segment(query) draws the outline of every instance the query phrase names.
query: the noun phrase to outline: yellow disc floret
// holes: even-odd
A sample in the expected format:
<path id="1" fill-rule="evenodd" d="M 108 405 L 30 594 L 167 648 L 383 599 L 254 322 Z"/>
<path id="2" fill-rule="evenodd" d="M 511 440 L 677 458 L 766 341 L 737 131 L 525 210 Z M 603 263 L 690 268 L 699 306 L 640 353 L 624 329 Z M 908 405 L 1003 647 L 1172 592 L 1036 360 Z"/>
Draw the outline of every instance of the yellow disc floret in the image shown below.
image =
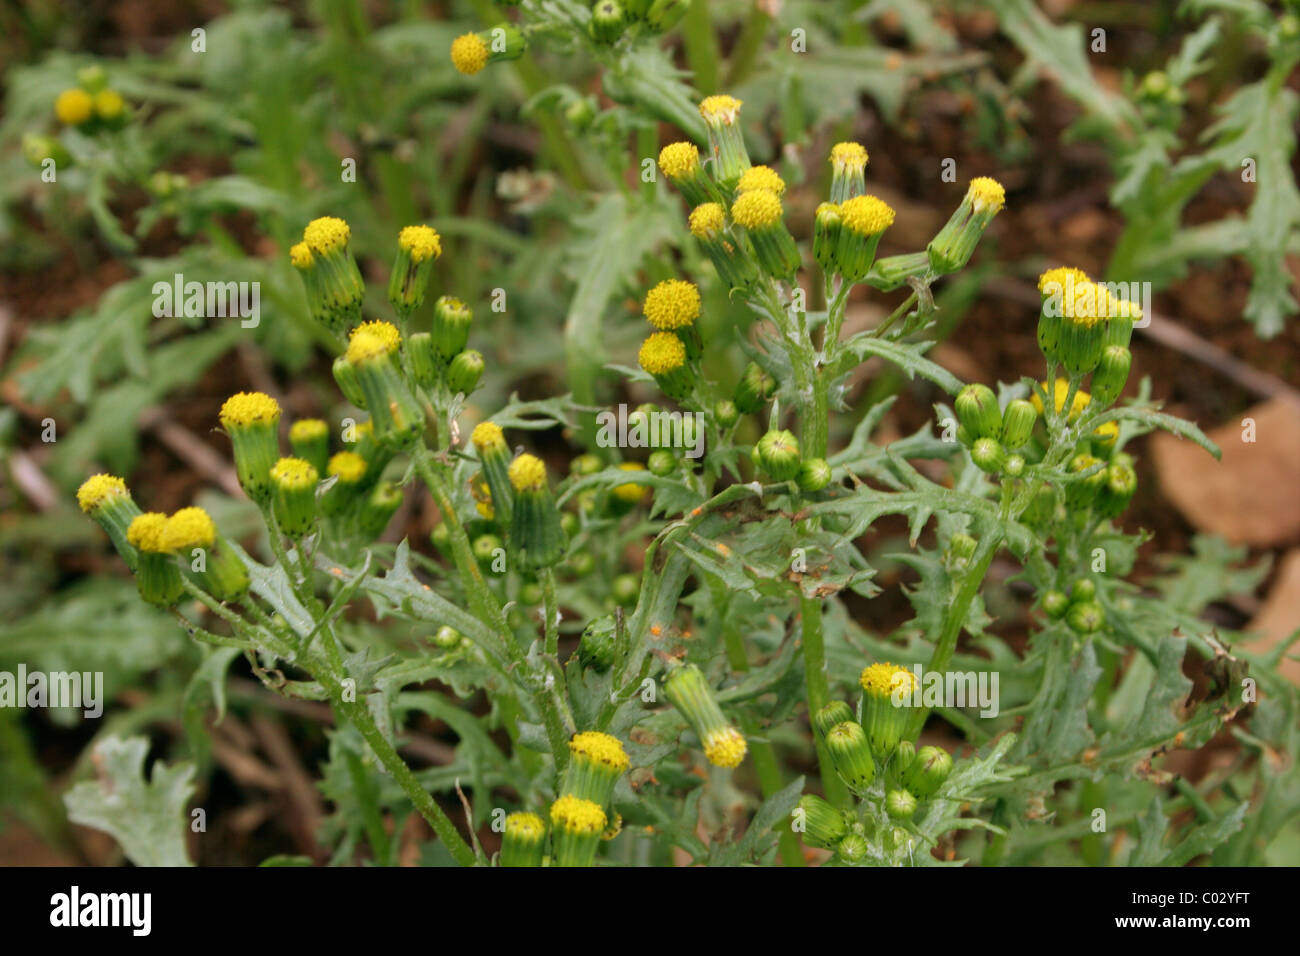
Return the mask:
<path id="1" fill-rule="evenodd" d="M 553 825 L 570 833 L 585 834 L 596 834 L 602 832 L 607 824 L 606 814 L 600 806 L 592 801 L 565 794 L 555 801 L 550 808 L 550 816 Z"/>
<path id="2" fill-rule="evenodd" d="M 105 89 L 96 94 L 93 101 L 94 111 L 102 119 L 108 121 L 115 120 L 125 112 L 126 104 L 120 93 L 111 89 Z"/>
<path id="3" fill-rule="evenodd" d="M 362 480 L 367 470 L 367 463 L 360 455 L 349 451 L 344 451 L 336 454 L 329 459 L 327 466 L 327 473 L 331 476 L 337 476 L 340 481 L 346 484 L 356 484 Z"/>
<path id="4" fill-rule="evenodd" d="M 541 490 L 546 484 L 546 471 L 544 463 L 534 455 L 524 453 L 515 458 L 508 469 L 508 478 L 513 488 L 519 492 Z"/>
<path id="5" fill-rule="evenodd" d="M 318 471 L 311 463 L 303 459 L 294 457 L 286 457 L 278 460 L 271 470 L 270 475 L 274 483 L 287 490 L 300 490 L 314 486 L 319 479 Z"/>
<path id="6" fill-rule="evenodd" d="M 888 204 L 874 196 L 864 195 L 845 200 L 840 206 L 841 220 L 845 227 L 860 235 L 869 236 L 882 232 L 894 222 L 895 212 Z"/>
<path id="7" fill-rule="evenodd" d="M 569 742 L 570 752 L 575 756 L 582 756 L 593 762 L 601 764 L 621 772 L 627 769 L 630 762 L 622 743 L 616 738 L 605 733 L 590 731 L 576 734 Z"/>
<path id="8" fill-rule="evenodd" d="M 511 836 L 518 837 L 532 841 L 539 840 L 544 836 L 546 830 L 544 821 L 536 814 L 524 812 L 509 814 L 505 822 L 505 833 Z"/>
<path id="9" fill-rule="evenodd" d="M 451 59 L 456 69 L 464 75 L 474 75 L 481 71 L 487 63 L 489 51 L 487 46 L 481 37 L 474 33 L 467 33 L 458 37 L 453 41 L 450 52 Z"/>
<path id="10" fill-rule="evenodd" d="M 1046 271 L 1040 275 L 1038 282 L 1038 289 L 1041 294 L 1062 294 L 1070 286 L 1092 281 L 1083 270 L 1071 267 L 1058 267 Z"/>
<path id="11" fill-rule="evenodd" d="M 671 330 L 691 325 L 700 314 L 701 298 L 697 285 L 683 280 L 671 279 L 660 282 L 648 292 L 643 305 L 643 313 L 650 324 L 660 330 Z"/>
<path id="12" fill-rule="evenodd" d="M 860 683 L 866 692 L 878 698 L 891 698 L 897 694 L 910 695 L 916 688 L 918 683 L 915 674 L 906 668 L 887 662 L 873 664 L 865 668 L 860 675 Z"/>
<path id="13" fill-rule="evenodd" d="M 385 343 L 389 352 L 395 351 L 401 345 L 401 334 L 397 327 L 391 323 L 380 320 L 371 320 L 355 327 L 350 333 L 350 339 L 360 334 L 372 334 L 382 339 Z"/>
<path id="14" fill-rule="evenodd" d="M 186 552 L 195 548 L 207 548 L 212 546 L 216 537 L 216 530 L 212 519 L 204 509 L 191 506 L 179 510 L 167 518 L 163 531 L 163 550 L 171 552 Z"/>
<path id="15" fill-rule="evenodd" d="M 65 90 L 59 94 L 55 102 L 54 109 L 57 119 L 66 125 L 80 125 L 88 121 L 91 117 L 94 105 L 91 96 L 83 90 L 75 88 Z"/>
<path id="16" fill-rule="evenodd" d="M 854 142 L 841 142 L 832 147 L 830 154 L 830 160 L 836 172 L 847 171 L 861 171 L 868 163 L 868 152 L 861 144 Z"/>
<path id="17" fill-rule="evenodd" d="M 659 154 L 658 163 L 661 170 L 671 179 L 679 179 L 692 173 L 699 168 L 699 154 L 698 149 L 694 144 L 682 141 L 670 144 L 664 147 Z"/>
<path id="18" fill-rule="evenodd" d="M 1060 377 L 1055 380 L 1054 396 L 1055 412 L 1060 413 L 1064 406 L 1065 400 L 1069 390 L 1069 383 L 1066 378 Z M 1075 394 L 1071 404 L 1071 409 L 1067 418 L 1072 420 L 1080 414 L 1090 403 L 1090 394 L 1079 389 Z M 1034 389 L 1030 397 L 1031 402 L 1040 414 L 1044 414 L 1044 408 L 1039 389 Z M 1039 383 L 1044 390 L 1048 387 L 1046 382 Z"/>
<path id="19" fill-rule="evenodd" d="M 141 551 L 156 553 L 167 553 L 165 529 L 168 517 L 163 513 L 151 512 L 135 516 L 128 528 L 127 539 L 130 544 Z"/>
<path id="20" fill-rule="evenodd" d="M 742 762 L 747 752 L 747 745 L 745 739 L 735 728 L 725 727 L 707 735 L 703 742 L 705 755 L 709 762 L 716 766 L 724 768 L 734 768 Z"/>
<path id="21" fill-rule="evenodd" d="M 656 332 L 649 336 L 643 343 L 639 351 L 638 360 L 641 368 L 652 375 L 666 374 L 683 366 L 686 360 L 685 346 L 677 336 L 671 332 Z"/>
<path id="22" fill-rule="evenodd" d="M 485 421 L 476 425 L 471 435 L 471 441 L 480 452 L 491 450 L 495 451 L 504 449 L 506 445 L 503 431 L 499 425 L 489 421 Z"/>
<path id="23" fill-rule="evenodd" d="M 281 412 L 279 405 L 272 397 L 260 392 L 240 392 L 228 398 L 221 408 L 219 415 L 222 426 L 227 429 L 248 427 L 258 424 L 268 424 L 273 425 L 278 422 Z"/>
<path id="24" fill-rule="evenodd" d="M 292 265 L 299 269 L 307 269 L 312 266 L 314 261 L 309 247 L 304 241 L 291 246 L 289 253 Z"/>
<path id="25" fill-rule="evenodd" d="M 289 432 L 290 441 L 295 443 L 316 440 L 328 434 L 328 426 L 326 422 L 320 419 L 298 419 L 292 425 Z"/>
<path id="26" fill-rule="evenodd" d="M 346 360 L 349 364 L 354 365 L 379 358 L 387 357 L 392 351 L 390 344 L 383 336 L 367 331 L 357 331 L 351 337 L 346 354 Z"/>
<path id="27" fill-rule="evenodd" d="M 434 229 L 426 225 L 411 225 L 403 228 L 399 234 L 399 247 L 409 253 L 412 261 L 418 263 L 430 258 L 438 258 L 441 254 L 440 236 Z"/>
<path id="28" fill-rule="evenodd" d="M 740 194 L 733 204 L 731 214 L 734 221 L 747 229 L 758 229 L 773 225 L 780 220 L 782 213 L 781 201 L 775 192 L 765 189 L 756 189 Z"/>
<path id="29" fill-rule="evenodd" d="M 613 487 L 612 494 L 618 499 L 629 504 L 635 504 L 643 499 L 650 492 L 650 488 L 636 483 L 626 483 Z M 631 472 L 645 472 L 645 466 L 637 462 L 627 462 L 619 465 L 620 470 Z"/>
<path id="30" fill-rule="evenodd" d="M 350 240 L 350 228 L 345 220 L 335 217 L 321 217 L 311 221 L 304 230 L 303 240 L 312 252 L 324 253 L 345 247 Z"/>
<path id="31" fill-rule="evenodd" d="M 743 104 L 741 100 L 729 95 L 713 95 L 705 98 L 699 105 L 699 111 L 702 117 L 708 122 L 718 122 L 728 125 L 733 125 Z"/>
<path id="32" fill-rule="evenodd" d="M 737 192 L 741 193 L 756 189 L 767 189 L 780 196 L 784 193 L 786 186 L 785 182 L 776 171 L 765 165 L 757 165 L 751 167 L 742 174 L 736 188 Z"/>
<path id="33" fill-rule="evenodd" d="M 116 496 L 125 496 L 129 494 L 123 479 L 119 477 L 101 473 L 90 477 L 78 489 L 77 500 L 84 513 L 92 514 L 110 499 Z"/>
<path id="34" fill-rule="evenodd" d="M 714 239 L 725 229 L 725 212 L 721 204 L 709 202 L 699 205 L 691 213 L 689 219 L 689 228 L 692 234 L 699 239 Z"/>
<path id="35" fill-rule="evenodd" d="M 989 208 L 996 212 L 1002 209 L 1005 204 L 1005 191 L 1003 186 L 996 180 L 989 177 L 977 177 L 969 183 L 967 195 L 977 213 Z"/>

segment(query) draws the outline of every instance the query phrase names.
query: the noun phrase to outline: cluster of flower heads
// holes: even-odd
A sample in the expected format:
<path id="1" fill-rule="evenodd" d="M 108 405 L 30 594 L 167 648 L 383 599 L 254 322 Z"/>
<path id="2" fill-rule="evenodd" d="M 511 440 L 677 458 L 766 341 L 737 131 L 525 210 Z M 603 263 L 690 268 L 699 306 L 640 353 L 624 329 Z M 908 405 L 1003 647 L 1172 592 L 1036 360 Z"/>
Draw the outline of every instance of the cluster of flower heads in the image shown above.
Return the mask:
<path id="1" fill-rule="evenodd" d="M 53 103 L 54 118 L 63 126 L 90 135 L 122 128 L 130 119 L 130 108 L 120 92 L 109 87 L 104 69 L 96 65 L 83 68 L 77 72 L 77 85 L 61 91 Z M 53 159 L 59 167 L 71 166 L 72 156 L 54 136 L 30 133 L 23 137 L 23 151 L 28 162 L 35 166 L 42 166 L 47 159 Z"/>
<path id="2" fill-rule="evenodd" d="M 907 822 L 916 814 L 922 802 L 936 795 L 954 768 L 951 756 L 941 747 L 929 746 L 918 749 L 905 736 L 911 711 L 909 705 L 918 685 L 916 676 L 906 668 L 885 662 L 868 665 L 859 676 L 863 692 L 860 722 L 847 704 L 836 700 L 822 707 L 814 717 L 814 731 L 825 747 L 838 776 L 853 793 L 861 798 L 880 801 L 891 826 L 883 832 L 877 821 L 837 808 L 821 797 L 806 794 L 799 803 L 803 813 L 803 840 L 811 846 L 834 850 L 840 859 L 854 864 L 868 857 L 872 841 L 891 847 L 903 844 L 908 837 Z"/>
<path id="3" fill-rule="evenodd" d="M 574 735 L 569 742 L 568 762 L 556 799 L 551 803 L 548 814 L 550 826 L 539 815 L 529 812 L 513 813 L 506 818 L 499 860 L 501 867 L 535 867 L 547 864 L 564 867 L 591 866 L 602 840 L 611 840 L 621 831 L 622 818 L 611 806 L 615 787 L 631 763 L 620 740 L 603 732 L 587 731 Z M 548 828 L 551 848 L 547 854 Z"/>

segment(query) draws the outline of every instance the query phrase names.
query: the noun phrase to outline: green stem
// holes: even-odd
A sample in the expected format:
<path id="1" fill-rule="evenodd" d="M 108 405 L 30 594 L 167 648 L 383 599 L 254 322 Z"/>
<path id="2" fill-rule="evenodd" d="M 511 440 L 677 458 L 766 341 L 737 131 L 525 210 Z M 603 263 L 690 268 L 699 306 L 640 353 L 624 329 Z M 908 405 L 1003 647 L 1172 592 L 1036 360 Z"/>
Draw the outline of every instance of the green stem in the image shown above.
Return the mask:
<path id="1" fill-rule="evenodd" d="M 806 694 L 810 721 L 829 701 L 830 695 L 828 679 L 825 670 L 825 656 L 821 599 L 801 596 L 800 605 L 802 628 L 802 651 L 804 659 Z M 828 752 L 815 732 L 813 735 L 824 792 L 827 800 L 838 806 L 850 806 L 851 799 L 846 786 L 835 771 Z"/>

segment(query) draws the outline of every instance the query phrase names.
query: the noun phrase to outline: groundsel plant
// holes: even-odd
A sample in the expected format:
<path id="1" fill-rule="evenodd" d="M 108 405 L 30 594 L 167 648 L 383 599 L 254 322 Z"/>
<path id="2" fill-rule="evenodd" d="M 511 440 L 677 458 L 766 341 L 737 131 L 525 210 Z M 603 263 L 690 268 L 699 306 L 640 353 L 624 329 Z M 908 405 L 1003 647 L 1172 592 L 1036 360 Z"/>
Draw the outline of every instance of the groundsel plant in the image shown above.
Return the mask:
<path id="1" fill-rule="evenodd" d="M 1159 426 L 1218 451 L 1194 426 L 1157 412 L 1146 397 L 1116 405 L 1130 373 L 1129 335 L 1140 313 L 1071 267 L 1045 272 L 1039 316 L 1007 316 L 1007 335 L 1037 335 L 1044 373 L 1012 384 L 964 384 L 925 356 L 936 319 L 933 284 L 963 268 L 1008 197 L 994 178 L 975 178 L 926 249 L 881 258 L 875 253 L 896 212 L 867 189 L 868 149 L 848 141 L 831 149 L 832 187 L 809 223 L 811 249 L 799 247 L 786 216 L 782 177 L 748 158 L 737 98 L 717 94 L 698 104 L 701 138 L 664 145 L 657 165 L 685 202 L 680 212 L 719 284 L 755 314 L 754 334 L 709 340 L 699 323 L 704 299 L 691 277 L 668 278 L 645 290 L 639 368 L 620 367 L 632 388 L 657 388 L 683 430 L 634 463 L 603 447 L 578 455 L 558 481 L 530 435 L 573 423 L 580 410 L 566 399 L 511 403 L 473 424 L 466 405 L 484 371 L 470 305 L 446 294 L 422 311 L 442 237 L 428 224 L 401 229 L 388 288 L 389 318 L 363 316 L 364 285 L 343 219 L 316 218 L 289 252 L 317 322 L 340 346 L 333 377 L 362 421 L 284 420 L 276 400 L 258 392 L 232 395 L 213 417 L 229 439 L 240 484 L 262 514 L 272 561 L 260 563 L 193 506 L 169 515 L 142 511 L 121 479 L 97 474 L 80 488 L 80 506 L 109 534 L 147 602 L 169 611 L 193 640 L 239 652 L 274 693 L 328 702 L 346 732 L 334 737 L 352 774 L 381 773 L 398 789 L 354 785 L 360 830 L 378 861 L 392 851 L 380 814 L 419 811 L 455 863 L 513 866 L 672 863 L 674 852 L 710 865 L 819 859 L 839 865 L 931 865 L 979 855 L 994 864 L 1058 840 L 1103 839 L 1065 826 L 1053 837 L 1045 804 L 1060 781 L 1075 781 L 1069 819 L 1133 803 L 1132 789 L 1165 783 L 1149 761 L 1166 747 L 1204 744 L 1237 710 L 1247 664 L 1195 626 L 1195 615 L 1123 583 L 1138 541 L 1118 526 L 1137 483 L 1127 441 Z M 831 447 L 833 417 L 848 410 L 851 375 L 873 357 L 893 364 L 954 396 L 919 433 L 881 447 L 870 440 L 889 403 L 866 409 L 844 445 Z M 855 620 L 879 591 L 859 541 L 883 515 L 902 515 L 910 531 L 914 621 L 890 636 Z M 1016 561 L 1041 610 L 1027 650 L 1016 652 L 987 630 L 984 581 L 997 555 Z M 1245 804 L 1220 812 L 1193 791 L 1198 821 L 1166 846 L 1160 800 L 1141 822 L 1143 854 L 1204 852 L 1240 828 Z M 447 773 L 414 772 L 397 750 L 403 722 L 421 711 L 453 725 L 466 755 Z M 431 500 L 439 515 L 430 541 L 440 560 L 378 543 L 403 501 Z M 908 293 L 876 326 L 846 335 L 847 303 L 856 289 Z M 1214 697 L 1191 703 L 1181 667 L 1190 640 L 1222 669 Z M 704 359 L 718 349 L 743 349 L 749 363 L 733 385 L 709 380 Z M 491 711 L 480 718 L 417 686 L 435 678 L 463 700 L 485 690 Z M 489 36 L 455 44 L 456 65 L 477 68 L 494 58 Z M 933 712 L 966 746 L 922 744 L 918 738 Z M 972 688 L 1002 672 L 1001 700 L 980 709 Z M 469 817 L 464 832 L 434 794 L 455 792 Z M 414 640 L 364 623 L 371 616 L 410 623 Z M 737 819 L 750 778 L 762 795 L 756 813 Z M 1113 692 L 1111 678 L 1130 653 L 1143 659 Z M 972 698 L 952 699 L 953 672 L 971 677 Z M 489 854 L 476 834 L 489 819 L 501 845 Z M 640 579 L 627 574 L 626 549 L 644 552 Z M 946 463 L 941 482 L 911 463 Z M 649 403 L 632 413 L 639 422 L 667 411 Z M 789 770 L 815 766 L 816 784 Z M 964 632 L 983 653 L 958 650 Z"/>

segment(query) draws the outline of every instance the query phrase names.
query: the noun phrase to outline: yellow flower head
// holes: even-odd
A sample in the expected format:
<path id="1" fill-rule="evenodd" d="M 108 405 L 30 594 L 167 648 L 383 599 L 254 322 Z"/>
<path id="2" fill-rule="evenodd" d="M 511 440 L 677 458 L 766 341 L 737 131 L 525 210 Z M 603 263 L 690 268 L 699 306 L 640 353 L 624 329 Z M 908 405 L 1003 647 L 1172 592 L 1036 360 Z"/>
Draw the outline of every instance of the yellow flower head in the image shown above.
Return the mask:
<path id="1" fill-rule="evenodd" d="M 345 220 L 335 217 L 321 217 L 311 221 L 304 230 L 303 240 L 312 252 L 324 254 L 345 247 L 350 240 L 350 228 Z"/>
<path id="2" fill-rule="evenodd" d="M 699 104 L 699 112 L 706 122 L 711 124 L 734 125 L 742 105 L 741 101 L 729 95 L 714 95 L 706 98 Z"/>
<path id="3" fill-rule="evenodd" d="M 117 496 L 128 496 L 129 492 L 123 479 L 119 477 L 101 473 L 90 477 L 78 488 L 77 499 L 80 507 L 86 514 L 94 514 L 106 501 Z"/>
<path id="4" fill-rule="evenodd" d="M 328 475 L 338 477 L 339 481 L 345 484 L 358 484 L 363 478 L 367 469 L 367 464 L 361 456 L 353 452 L 343 451 L 332 456 L 329 460 L 327 466 Z"/>
<path id="5" fill-rule="evenodd" d="M 550 814 L 552 825 L 571 833 L 591 835 L 602 832 L 607 824 L 607 817 L 602 808 L 594 802 L 565 794 L 555 801 L 550 808 Z"/>
<path id="6" fill-rule="evenodd" d="M 505 449 L 506 445 L 503 431 L 499 425 L 489 421 L 485 421 L 475 426 L 471 435 L 471 441 L 481 454 L 486 450 L 498 451 Z"/>
<path id="7" fill-rule="evenodd" d="M 689 219 L 689 228 L 692 234 L 699 239 L 714 239 L 725 229 L 725 212 L 722 206 L 717 203 L 710 202 L 699 205 L 691 213 Z"/>
<path id="8" fill-rule="evenodd" d="M 316 440 L 328 434 L 328 426 L 326 422 L 320 419 L 299 419 L 292 424 L 289 434 L 290 440 L 295 443 Z"/>
<path id="9" fill-rule="evenodd" d="M 1106 315 L 1111 318 L 1126 318 L 1136 322 L 1140 321 L 1143 317 L 1143 312 L 1139 304 L 1127 299 L 1121 299 L 1107 295 L 1107 302 L 1109 309 Z"/>
<path id="10" fill-rule="evenodd" d="M 671 179 L 680 179 L 696 171 L 699 167 L 699 153 L 697 148 L 694 144 L 684 141 L 670 144 L 664 147 L 659 154 L 658 163 L 661 170 Z"/>
<path id="11" fill-rule="evenodd" d="M 836 173 L 850 172 L 854 173 L 861 172 L 868 163 L 868 152 L 861 144 L 854 142 L 841 142 L 832 147 L 830 154 L 830 160 Z"/>
<path id="12" fill-rule="evenodd" d="M 291 246 L 289 251 L 290 259 L 293 266 L 301 270 L 311 268 L 314 262 L 310 249 L 304 241 Z"/>
<path id="13" fill-rule="evenodd" d="M 741 193 L 756 189 L 766 189 L 771 191 L 779 197 L 785 192 L 786 184 L 777 172 L 764 164 L 751 167 L 743 173 L 736 187 L 737 192 Z"/>
<path id="14" fill-rule="evenodd" d="M 293 457 L 286 457 L 278 460 L 270 472 L 271 479 L 278 485 L 287 490 L 301 490 L 314 486 L 320 478 L 316 468 L 304 459 Z"/>
<path id="15" fill-rule="evenodd" d="M 1071 294 L 1064 295 L 1060 311 L 1063 318 L 1074 324 L 1091 328 L 1111 315 L 1113 306 L 1105 287 L 1092 282 L 1074 284 Z"/>
<path id="16" fill-rule="evenodd" d="M 738 766 L 743 760 L 747 751 L 747 745 L 743 736 L 734 728 L 728 726 L 708 734 L 703 742 L 705 755 L 709 762 L 716 766 L 729 769 Z"/>
<path id="17" fill-rule="evenodd" d="M 198 507 L 187 507 L 179 510 L 168 518 L 163 528 L 163 550 L 170 552 L 187 552 L 195 548 L 207 548 L 212 546 L 216 537 L 215 525 L 206 511 Z"/>
<path id="18" fill-rule="evenodd" d="M 1067 378 L 1059 377 L 1055 381 L 1054 396 L 1055 411 L 1059 414 L 1063 408 L 1065 400 L 1069 390 L 1069 384 Z M 1073 420 L 1090 404 L 1090 394 L 1079 389 L 1073 398 L 1070 412 L 1066 419 Z M 1031 402 L 1040 415 L 1044 413 L 1044 407 L 1038 389 L 1034 389 L 1030 397 Z M 1047 382 L 1041 382 L 1043 389 L 1047 388 Z"/>
<path id="19" fill-rule="evenodd" d="M 683 366 L 686 360 L 685 346 L 675 334 L 665 331 L 651 334 L 643 343 L 639 351 L 638 360 L 641 367 L 652 375 L 665 374 Z"/>
<path id="20" fill-rule="evenodd" d="M 1038 282 L 1038 289 L 1041 294 L 1061 294 L 1072 285 L 1090 282 L 1089 276 L 1082 270 L 1071 267 L 1058 267 L 1046 271 L 1040 275 Z"/>
<path id="21" fill-rule="evenodd" d="M 441 254 L 440 236 L 433 228 L 426 225 L 411 225 L 403 228 L 399 234 L 399 247 L 409 253 L 412 261 L 418 263 L 430 258 L 438 258 Z"/>
<path id="22" fill-rule="evenodd" d="M 350 339 L 360 334 L 370 334 L 378 337 L 385 342 L 389 352 L 395 351 L 401 344 L 401 335 L 397 327 L 388 322 L 380 320 L 371 320 L 355 327 L 350 333 Z"/>
<path id="23" fill-rule="evenodd" d="M 80 125 L 88 121 L 92 116 L 94 104 L 91 96 L 83 90 L 78 88 L 71 88 L 60 93 L 55 101 L 54 110 L 59 121 L 66 125 Z"/>
<path id="24" fill-rule="evenodd" d="M 481 37 L 474 33 L 467 33 L 458 37 L 453 41 L 450 52 L 451 59 L 456 69 L 464 75 L 474 75 L 481 71 L 487 63 L 489 51 L 487 46 Z"/>
<path id="25" fill-rule="evenodd" d="M 1115 421 L 1111 421 L 1102 424 L 1094 430 L 1093 434 L 1096 439 L 1107 446 L 1113 445 L 1119 437 L 1119 424 Z"/>
<path id="26" fill-rule="evenodd" d="M 165 529 L 168 517 L 163 513 L 151 512 L 136 516 L 128 527 L 127 536 L 128 542 L 141 551 L 155 553 L 167 553 Z"/>
<path id="27" fill-rule="evenodd" d="M 349 364 L 354 365 L 374 359 L 387 357 L 393 350 L 391 342 L 381 335 L 370 331 L 356 330 L 351 337 L 346 354 L 346 360 Z"/>
<path id="28" fill-rule="evenodd" d="M 569 742 L 570 753 L 576 756 L 582 756 L 595 763 L 599 763 L 620 772 L 624 771 L 629 767 L 630 762 L 622 744 L 618 739 L 605 733 L 588 731 L 576 734 Z"/>
<path id="29" fill-rule="evenodd" d="M 508 469 L 508 477 L 512 486 L 517 492 L 532 491 L 539 491 L 546 486 L 547 477 L 544 463 L 535 456 L 526 453 L 520 455 L 514 459 Z"/>
<path id="30" fill-rule="evenodd" d="M 115 120 L 123 114 L 126 108 L 125 102 L 120 93 L 111 89 L 103 89 L 95 95 L 93 103 L 95 113 L 102 119 L 108 121 Z"/>
<path id="31" fill-rule="evenodd" d="M 545 834 L 546 830 L 544 821 L 536 814 L 524 812 L 508 814 L 505 823 L 505 834 L 531 841 L 540 840 Z"/>
<path id="32" fill-rule="evenodd" d="M 895 212 L 888 204 L 874 196 L 864 195 L 845 200 L 840 207 L 842 224 L 847 228 L 860 235 L 868 236 L 881 233 L 894 222 Z"/>
<path id="33" fill-rule="evenodd" d="M 649 487 L 634 483 L 626 483 L 613 487 L 612 494 L 618 499 L 629 504 L 636 504 L 652 492 Z M 645 471 L 645 466 L 636 462 L 627 462 L 619 465 L 620 470 L 631 472 L 640 472 Z"/>
<path id="34" fill-rule="evenodd" d="M 871 664 L 863 670 L 860 676 L 860 683 L 866 692 L 878 698 L 891 698 L 897 694 L 909 695 L 917 688 L 917 679 L 914 673 L 906 668 L 887 662 Z"/>
<path id="35" fill-rule="evenodd" d="M 648 292 L 643 305 L 643 313 L 650 324 L 660 330 L 671 330 L 691 325 L 700 314 L 701 298 L 697 285 L 683 280 L 671 279 L 660 282 Z"/>
<path id="36" fill-rule="evenodd" d="M 221 408 L 219 415 L 222 426 L 228 430 L 235 428 L 245 428 L 260 424 L 273 426 L 278 423 L 281 412 L 279 405 L 272 397 L 260 392 L 240 392 L 228 398 Z"/>
<path id="37" fill-rule="evenodd" d="M 765 189 L 755 189 L 740 194 L 733 204 L 731 214 L 734 221 L 747 229 L 758 229 L 774 225 L 781 219 L 782 213 L 781 201 L 775 192 Z"/>
<path id="38" fill-rule="evenodd" d="M 974 211 L 978 213 L 990 208 L 995 213 L 1003 208 L 1005 204 L 1005 194 L 1004 187 L 997 181 L 989 177 L 977 177 L 969 183 L 967 197 L 971 200 Z"/>

